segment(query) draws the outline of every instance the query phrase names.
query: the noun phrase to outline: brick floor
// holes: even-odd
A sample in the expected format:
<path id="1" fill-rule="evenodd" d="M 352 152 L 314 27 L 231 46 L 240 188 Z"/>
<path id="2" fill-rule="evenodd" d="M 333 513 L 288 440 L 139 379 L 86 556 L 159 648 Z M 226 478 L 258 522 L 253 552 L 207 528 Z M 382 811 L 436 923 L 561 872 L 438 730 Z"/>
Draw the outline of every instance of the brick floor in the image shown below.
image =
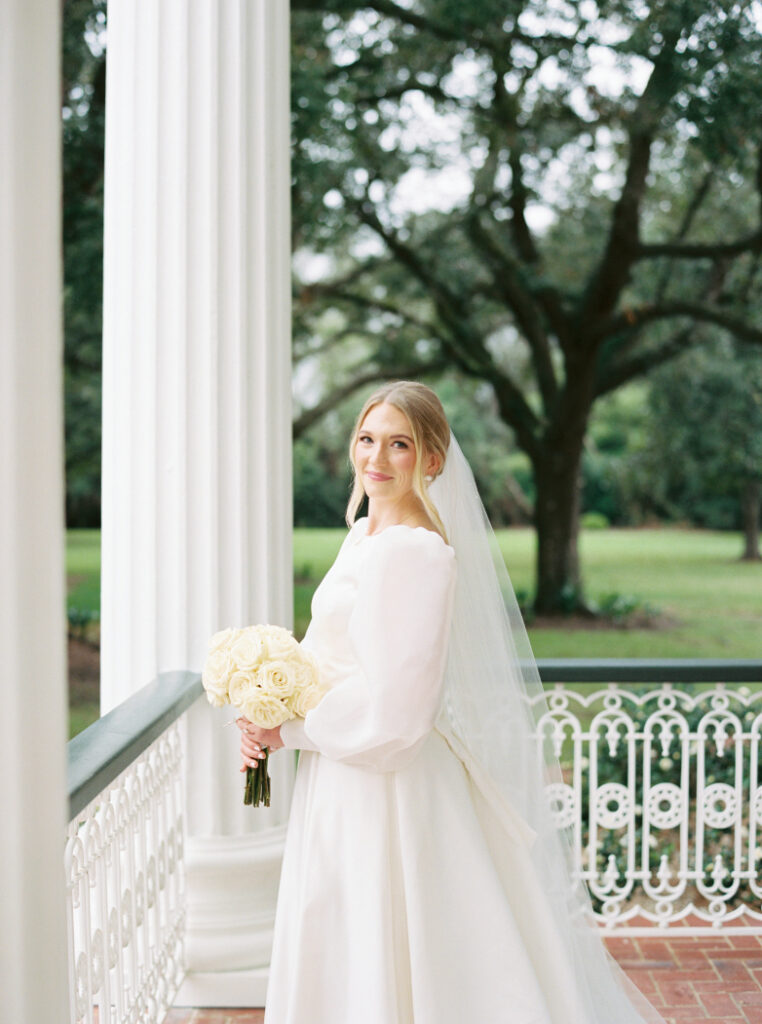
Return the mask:
<path id="1" fill-rule="evenodd" d="M 692 938 L 669 934 L 656 937 L 634 938 L 617 937 L 606 939 L 607 947 L 630 978 L 659 1010 L 669 1024 L 762 1024 L 762 936 L 751 935 L 698 937 Z"/>
<path id="2" fill-rule="evenodd" d="M 762 936 L 753 935 L 696 937 L 660 934 L 656 937 L 637 938 L 613 937 L 606 940 L 607 947 L 626 973 L 660 1011 L 668 1024 L 762 1024 Z M 190 1009 L 174 1008 L 166 1019 L 166 1024 L 263 1024 L 264 1011 L 260 1009 Z"/>

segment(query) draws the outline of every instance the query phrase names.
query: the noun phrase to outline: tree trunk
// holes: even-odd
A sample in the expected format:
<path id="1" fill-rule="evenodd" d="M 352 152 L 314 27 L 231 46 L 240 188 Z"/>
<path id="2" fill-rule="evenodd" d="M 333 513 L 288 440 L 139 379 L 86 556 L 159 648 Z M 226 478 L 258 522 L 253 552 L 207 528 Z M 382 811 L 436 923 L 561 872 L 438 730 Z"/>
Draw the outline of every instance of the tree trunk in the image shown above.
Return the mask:
<path id="1" fill-rule="evenodd" d="M 535 520 L 537 535 L 537 588 L 534 608 L 538 614 L 556 615 L 585 610 L 583 599 L 578 550 L 580 499 L 580 468 L 582 452 L 582 436 L 576 438 L 568 437 L 534 464 L 536 489 Z"/>
<path id="2" fill-rule="evenodd" d="M 742 561 L 759 561 L 761 557 L 759 543 L 760 521 L 760 509 L 762 502 L 762 486 L 758 480 L 749 480 L 744 483 L 741 500 L 742 506 L 745 547 Z"/>

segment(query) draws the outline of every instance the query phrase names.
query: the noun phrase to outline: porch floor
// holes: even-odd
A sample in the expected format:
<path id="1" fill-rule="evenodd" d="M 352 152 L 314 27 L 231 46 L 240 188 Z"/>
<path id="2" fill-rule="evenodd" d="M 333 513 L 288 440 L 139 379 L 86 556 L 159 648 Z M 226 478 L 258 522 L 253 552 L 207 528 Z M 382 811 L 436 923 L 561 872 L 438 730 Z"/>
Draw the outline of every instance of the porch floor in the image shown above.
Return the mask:
<path id="1" fill-rule="evenodd" d="M 721 935 L 695 938 L 661 934 L 657 937 L 635 938 L 613 937 L 606 939 L 606 944 L 623 969 L 661 1012 L 668 1024 L 762 1024 L 762 935 Z M 262 1024 L 264 1011 L 260 1009 L 205 1009 L 173 1008 L 164 1024 Z"/>

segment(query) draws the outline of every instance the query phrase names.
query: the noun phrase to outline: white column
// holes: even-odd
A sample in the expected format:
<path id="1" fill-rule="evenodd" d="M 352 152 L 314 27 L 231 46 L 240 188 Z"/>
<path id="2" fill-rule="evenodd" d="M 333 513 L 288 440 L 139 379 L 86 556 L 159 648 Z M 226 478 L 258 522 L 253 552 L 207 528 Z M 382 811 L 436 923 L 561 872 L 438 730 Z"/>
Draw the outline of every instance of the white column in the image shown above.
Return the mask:
<path id="1" fill-rule="evenodd" d="M 289 129 L 288 0 L 113 0 L 109 3 L 105 213 L 102 621 L 102 710 L 109 709 L 166 669 L 201 667 L 208 637 L 220 627 L 261 622 L 292 624 L 291 499 Z M 293 757 L 284 753 L 273 758 L 273 806 L 268 810 L 243 808 L 235 729 L 221 728 L 233 714 L 198 704 L 192 711 L 188 735 L 188 795 L 189 967 L 195 971 L 248 970 L 267 965 L 279 866 L 293 771 Z M 195 989 L 195 1002 L 216 1000 Z M 260 989 L 248 988 L 250 1004 Z"/>
<path id="2" fill-rule="evenodd" d="M 66 820 L 65 755 L 67 710 L 66 699 L 61 298 L 59 0 L 5 0 L 0 6 L 0 285 L 0 655 L 2 662 L 2 712 L 0 716 L 0 880 L 0 1016 L 7 1021 L 61 1022 L 67 1006 L 63 852 Z"/>

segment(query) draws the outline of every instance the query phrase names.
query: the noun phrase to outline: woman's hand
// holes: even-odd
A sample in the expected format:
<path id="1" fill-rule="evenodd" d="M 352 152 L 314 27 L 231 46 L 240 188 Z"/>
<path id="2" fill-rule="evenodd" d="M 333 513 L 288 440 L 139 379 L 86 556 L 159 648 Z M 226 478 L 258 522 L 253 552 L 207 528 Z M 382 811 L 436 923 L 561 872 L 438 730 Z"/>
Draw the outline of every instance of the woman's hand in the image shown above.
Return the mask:
<path id="1" fill-rule="evenodd" d="M 241 732 L 241 743 L 240 748 L 243 765 L 240 770 L 244 772 L 250 767 L 255 767 L 259 760 L 265 757 L 262 747 L 267 747 L 272 752 L 284 746 L 280 734 L 280 726 L 273 729 L 264 729 L 254 724 L 244 717 L 240 717 L 235 721 Z"/>

